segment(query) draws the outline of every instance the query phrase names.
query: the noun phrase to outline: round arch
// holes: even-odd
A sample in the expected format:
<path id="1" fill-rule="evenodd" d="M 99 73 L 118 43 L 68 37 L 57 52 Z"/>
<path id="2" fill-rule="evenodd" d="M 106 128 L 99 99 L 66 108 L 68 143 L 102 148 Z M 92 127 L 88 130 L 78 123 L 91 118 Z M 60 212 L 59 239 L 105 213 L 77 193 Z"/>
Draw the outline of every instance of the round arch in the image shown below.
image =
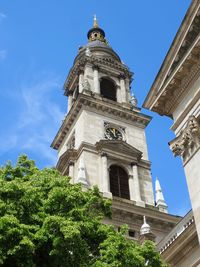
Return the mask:
<path id="1" fill-rule="evenodd" d="M 110 187 L 110 192 L 115 196 L 127 199 L 130 199 L 129 184 L 129 177 L 126 171 L 121 166 L 117 165 L 111 165 L 109 169 Z"/>
<path id="2" fill-rule="evenodd" d="M 102 77 L 100 80 L 100 94 L 105 98 L 115 101 L 117 100 L 116 93 L 116 86 L 115 82 L 111 79 L 107 77 Z"/>

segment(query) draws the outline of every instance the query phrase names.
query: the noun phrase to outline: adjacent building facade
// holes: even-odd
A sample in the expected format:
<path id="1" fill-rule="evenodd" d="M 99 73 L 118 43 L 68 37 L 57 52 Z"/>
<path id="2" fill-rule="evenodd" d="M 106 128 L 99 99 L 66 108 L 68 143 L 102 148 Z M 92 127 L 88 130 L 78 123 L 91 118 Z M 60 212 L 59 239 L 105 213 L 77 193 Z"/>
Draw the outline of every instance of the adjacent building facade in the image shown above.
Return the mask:
<path id="1" fill-rule="evenodd" d="M 173 120 L 173 124 L 171 128 L 174 132 L 176 137 L 168 143 L 175 156 L 181 156 L 186 177 L 192 206 L 192 209 L 161 242 L 157 246 L 161 254 L 170 266 L 183 267 L 193 267 L 200 266 L 200 170 L 200 0 L 193 0 L 177 33 L 151 88 L 143 105 L 146 108 L 156 112 L 161 115 L 170 116 Z"/>
<path id="2" fill-rule="evenodd" d="M 173 124 L 171 128 L 174 132 L 177 138 L 169 142 L 170 147 L 175 156 L 181 156 L 186 176 L 193 211 L 197 230 L 200 242 L 200 0 L 193 0 L 189 9 L 178 31 L 166 57 L 152 86 L 143 106 L 162 115 L 166 115 L 173 119 Z"/>

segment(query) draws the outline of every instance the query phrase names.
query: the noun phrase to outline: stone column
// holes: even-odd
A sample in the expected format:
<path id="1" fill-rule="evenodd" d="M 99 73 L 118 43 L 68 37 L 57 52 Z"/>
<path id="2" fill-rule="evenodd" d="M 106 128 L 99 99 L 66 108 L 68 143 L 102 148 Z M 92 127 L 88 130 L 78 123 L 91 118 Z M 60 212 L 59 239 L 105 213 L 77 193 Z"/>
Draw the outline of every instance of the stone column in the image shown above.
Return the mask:
<path id="1" fill-rule="evenodd" d="M 117 101 L 118 103 L 122 103 L 121 93 L 121 89 L 120 86 L 117 86 Z"/>
<path id="2" fill-rule="evenodd" d="M 94 93 L 100 94 L 100 88 L 99 77 L 99 73 L 98 68 L 96 65 L 93 69 L 94 73 L 93 75 L 94 89 Z"/>
<path id="3" fill-rule="evenodd" d="M 88 75 L 90 75 L 92 71 L 92 66 L 88 64 L 86 64 L 84 70 L 84 79 L 88 79 Z"/>
<path id="4" fill-rule="evenodd" d="M 103 195 L 105 197 L 112 198 L 112 194 L 110 193 L 109 176 L 108 170 L 107 155 L 106 153 L 102 153 L 101 156 L 101 174 L 102 178 L 101 176 L 102 183 L 101 183 Z"/>
<path id="5" fill-rule="evenodd" d="M 83 85 L 84 77 L 83 71 L 82 70 L 79 74 L 79 93 L 82 93 L 83 89 Z"/>
<path id="6" fill-rule="evenodd" d="M 74 173 L 74 163 L 75 162 L 71 161 L 69 163 L 69 177 L 71 177 L 70 182 L 71 183 L 73 183 Z"/>
<path id="7" fill-rule="evenodd" d="M 126 103 L 126 91 L 125 82 L 125 78 L 122 76 L 120 76 L 120 83 L 121 93 L 121 97 L 122 103 Z"/>
<path id="8" fill-rule="evenodd" d="M 190 115 L 187 122 L 186 126 L 182 130 L 182 131 L 178 133 L 175 131 L 177 137 L 169 143 L 171 149 L 175 156 L 181 156 L 182 158 L 184 168 L 186 176 L 191 203 L 195 221 L 195 224 L 200 244 L 200 185 L 200 170 L 199 166 L 200 160 L 200 123 L 198 119 L 194 115 Z"/>
<path id="9" fill-rule="evenodd" d="M 130 89 L 130 82 L 128 78 L 125 79 L 125 80 L 126 94 L 128 102 L 130 102 L 131 98 Z"/>
<path id="10" fill-rule="evenodd" d="M 135 201 L 135 195 L 134 192 L 135 194 L 134 189 L 134 184 L 133 175 L 129 175 L 129 185 L 130 199 L 131 200 Z"/>
<path id="11" fill-rule="evenodd" d="M 70 111 L 72 104 L 72 94 L 70 91 L 68 94 L 68 113 Z"/>
<path id="12" fill-rule="evenodd" d="M 141 199 L 140 189 L 139 180 L 138 171 L 138 167 L 136 163 L 131 164 L 132 166 L 133 180 L 135 195 L 134 199 L 135 199 L 138 205 L 143 206 L 144 206 L 144 202 Z"/>

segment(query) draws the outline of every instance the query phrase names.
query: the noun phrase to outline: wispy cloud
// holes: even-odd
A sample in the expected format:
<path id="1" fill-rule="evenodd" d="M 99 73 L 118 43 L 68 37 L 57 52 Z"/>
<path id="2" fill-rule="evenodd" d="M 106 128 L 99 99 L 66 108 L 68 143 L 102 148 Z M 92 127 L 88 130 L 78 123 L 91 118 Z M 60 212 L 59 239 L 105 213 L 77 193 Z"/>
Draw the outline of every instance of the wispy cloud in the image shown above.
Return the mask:
<path id="1" fill-rule="evenodd" d="M 0 61 L 5 59 L 7 55 L 7 51 L 4 49 L 2 50 L 0 50 Z"/>
<path id="2" fill-rule="evenodd" d="M 8 16 L 5 14 L 6 13 L 0 12 L 0 22 Z"/>
<path id="3" fill-rule="evenodd" d="M 46 163 L 46 166 L 54 165 L 56 162 L 56 156 L 54 152 L 50 147 L 50 145 L 57 130 L 58 130 L 59 124 L 63 118 L 64 114 L 61 110 L 59 104 L 55 102 L 54 96 L 56 95 L 55 92 L 60 92 L 61 84 L 58 78 L 47 75 L 45 78 L 38 78 L 37 81 L 31 82 L 30 80 L 22 85 L 18 92 L 17 97 L 14 94 L 14 98 L 16 98 L 16 106 L 19 105 L 20 113 L 16 122 L 14 131 L 10 131 L 10 134 L 7 133 L 3 147 L 3 151 L 5 152 L 11 149 L 15 149 L 19 151 L 19 153 L 33 153 L 39 157 L 45 159 Z M 2 146 L 1 149 L 2 152 Z"/>

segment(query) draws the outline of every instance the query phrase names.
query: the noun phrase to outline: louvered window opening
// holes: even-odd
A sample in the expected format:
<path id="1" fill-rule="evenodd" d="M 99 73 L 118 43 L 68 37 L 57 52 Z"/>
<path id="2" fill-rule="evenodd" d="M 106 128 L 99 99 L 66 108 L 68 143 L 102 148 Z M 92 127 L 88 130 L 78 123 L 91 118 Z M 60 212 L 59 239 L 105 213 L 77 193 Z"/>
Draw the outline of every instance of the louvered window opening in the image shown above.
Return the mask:
<path id="1" fill-rule="evenodd" d="M 100 85 L 100 89 L 101 95 L 105 98 L 115 101 L 116 101 L 116 89 L 114 83 L 108 79 L 105 79 L 105 78 L 101 80 Z"/>
<path id="2" fill-rule="evenodd" d="M 121 198 L 130 199 L 129 187 L 128 180 L 128 176 L 124 169 L 116 165 L 114 165 L 110 167 L 110 190 L 113 195 Z"/>

